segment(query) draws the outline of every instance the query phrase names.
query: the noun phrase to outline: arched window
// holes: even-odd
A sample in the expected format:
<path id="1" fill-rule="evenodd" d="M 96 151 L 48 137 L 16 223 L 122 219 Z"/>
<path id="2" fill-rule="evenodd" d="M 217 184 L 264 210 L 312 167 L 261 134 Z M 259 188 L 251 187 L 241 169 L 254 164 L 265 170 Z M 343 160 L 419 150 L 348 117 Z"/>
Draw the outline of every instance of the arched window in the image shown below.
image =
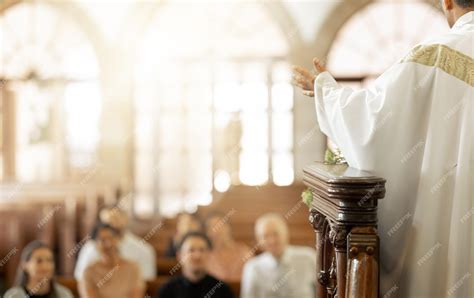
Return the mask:
<path id="1" fill-rule="evenodd" d="M 257 185 L 268 183 L 287 186 L 293 182 L 293 90 L 290 84 L 290 71 L 287 59 L 289 48 L 286 38 L 268 15 L 262 4 L 236 1 L 230 2 L 212 1 L 207 3 L 170 2 L 159 8 L 149 25 L 139 51 L 135 84 L 135 180 L 137 209 L 152 210 L 152 205 L 158 199 L 160 212 L 168 216 L 182 210 L 193 211 L 199 204 L 204 205 L 211 203 L 214 194 L 226 191 L 236 184 Z"/>
<path id="2" fill-rule="evenodd" d="M 46 3 L 34 1 L 17 4 L 0 13 L 0 58 L 1 100 L 0 111 L 2 127 L 1 146 L 2 151 L 1 168 L 2 178 L 24 182 L 42 182 L 67 179 L 81 174 L 93 165 L 99 138 L 99 120 L 101 105 L 98 82 L 98 66 L 92 46 L 70 17 Z"/>
<path id="3" fill-rule="evenodd" d="M 370 4 L 352 16 L 338 33 L 329 52 L 327 65 L 328 69 L 340 83 L 350 86 L 356 89 L 364 87 L 371 83 L 386 70 L 404 56 L 415 45 L 434 35 L 446 32 L 449 28 L 446 19 L 441 12 L 426 2 L 413 0 L 379 0 Z M 338 155 L 337 147 L 328 139 L 328 147 Z"/>
<path id="4" fill-rule="evenodd" d="M 449 28 L 446 19 L 441 12 L 426 2 L 413 0 L 379 0 L 370 4 L 358 12 L 342 27 L 333 43 L 328 56 L 328 68 L 338 80 L 356 87 L 361 87 L 372 81 L 400 59 L 415 45 L 434 35 L 446 32 Z"/>

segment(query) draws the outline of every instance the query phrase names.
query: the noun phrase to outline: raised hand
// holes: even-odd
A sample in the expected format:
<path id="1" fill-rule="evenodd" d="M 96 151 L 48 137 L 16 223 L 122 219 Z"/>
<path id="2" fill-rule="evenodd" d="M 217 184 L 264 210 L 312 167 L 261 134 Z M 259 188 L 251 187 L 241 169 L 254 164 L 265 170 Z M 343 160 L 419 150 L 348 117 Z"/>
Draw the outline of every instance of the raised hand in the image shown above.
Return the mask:
<path id="1" fill-rule="evenodd" d="M 292 83 L 296 86 L 302 89 L 303 94 L 310 97 L 314 97 L 314 82 L 318 74 L 322 72 L 327 71 L 326 70 L 322 63 L 318 58 L 313 58 L 313 65 L 316 75 L 313 74 L 308 70 L 303 67 L 299 66 L 293 66 L 293 74 Z"/>

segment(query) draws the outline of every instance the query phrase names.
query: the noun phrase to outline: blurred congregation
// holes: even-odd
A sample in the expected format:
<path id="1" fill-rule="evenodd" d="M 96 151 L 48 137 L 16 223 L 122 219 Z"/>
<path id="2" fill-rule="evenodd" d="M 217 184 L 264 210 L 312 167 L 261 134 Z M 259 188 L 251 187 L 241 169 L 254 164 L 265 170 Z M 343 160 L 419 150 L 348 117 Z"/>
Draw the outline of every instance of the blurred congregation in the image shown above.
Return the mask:
<path id="1" fill-rule="evenodd" d="M 83 206 L 84 201 L 68 196 L 61 198 L 59 190 L 49 190 L 50 195 L 55 192 L 58 197 L 55 201 L 42 200 L 35 202 L 33 193 L 28 205 L 13 204 L 7 211 L 2 210 L 1 233 L 2 265 L 2 288 L 12 287 L 5 293 L 5 297 L 145 297 L 212 297 L 232 297 L 259 297 L 268 290 L 283 296 L 286 286 L 290 292 L 299 287 L 299 297 L 314 297 L 314 289 L 316 253 L 311 247 L 312 231 L 306 220 L 307 207 L 299 199 L 298 191 L 288 189 L 286 194 L 296 199 L 285 202 L 286 197 L 275 196 L 267 201 L 272 212 L 259 214 L 238 206 L 225 208 L 221 199 L 219 206 L 208 206 L 194 213 L 180 213 L 175 218 L 156 221 L 134 221 L 122 206 L 126 196 L 118 197 L 116 203 L 98 201 L 95 216 L 88 215 L 91 206 Z M 239 203 L 247 203 L 251 209 L 262 205 L 241 199 Z M 257 195 L 263 190 L 247 190 L 247 197 Z M 292 275 L 299 276 L 297 284 L 286 282 Z M 279 275 L 266 283 L 265 276 L 271 273 Z M 276 256 L 285 258 L 286 262 L 278 263 Z M 281 280 L 281 285 L 275 284 L 272 280 Z M 302 286 L 301 278 L 305 279 L 306 288 Z M 56 296 L 44 295 L 54 291 Z M 263 286 L 272 289 L 258 289 Z M 287 210 L 282 213 L 276 210 Z"/>

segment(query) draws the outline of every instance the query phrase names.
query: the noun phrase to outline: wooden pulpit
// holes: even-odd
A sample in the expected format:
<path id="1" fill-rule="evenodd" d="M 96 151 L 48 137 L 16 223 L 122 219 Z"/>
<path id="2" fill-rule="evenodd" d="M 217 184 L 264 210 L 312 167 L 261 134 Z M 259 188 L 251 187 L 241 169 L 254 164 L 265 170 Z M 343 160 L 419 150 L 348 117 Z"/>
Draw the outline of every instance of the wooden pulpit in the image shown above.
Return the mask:
<path id="1" fill-rule="evenodd" d="M 316 233 L 317 271 L 316 293 L 318 298 L 325 297 L 351 298 L 378 297 L 379 293 L 379 240 L 377 234 L 377 202 L 385 196 L 385 180 L 375 176 L 370 173 L 351 168 L 344 164 L 332 165 L 321 163 L 314 163 L 304 168 L 304 183 L 308 186 L 311 193 L 310 212 L 309 219 Z"/>

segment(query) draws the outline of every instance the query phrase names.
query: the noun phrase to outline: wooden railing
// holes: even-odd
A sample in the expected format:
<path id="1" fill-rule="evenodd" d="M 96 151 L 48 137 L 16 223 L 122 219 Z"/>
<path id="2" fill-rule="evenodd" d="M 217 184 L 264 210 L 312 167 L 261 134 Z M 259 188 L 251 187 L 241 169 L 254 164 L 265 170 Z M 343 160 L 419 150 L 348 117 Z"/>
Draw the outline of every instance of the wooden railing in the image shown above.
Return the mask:
<path id="1" fill-rule="evenodd" d="M 351 168 L 346 165 L 330 165 L 322 163 L 314 163 L 304 168 L 304 182 L 309 188 L 312 194 L 312 200 L 310 204 L 310 215 L 309 219 L 316 233 L 317 265 L 317 272 L 318 280 L 316 284 L 317 297 L 359 298 L 364 297 L 378 297 L 379 291 L 379 240 L 377 234 L 377 202 L 385 196 L 385 180 L 366 172 Z"/>

